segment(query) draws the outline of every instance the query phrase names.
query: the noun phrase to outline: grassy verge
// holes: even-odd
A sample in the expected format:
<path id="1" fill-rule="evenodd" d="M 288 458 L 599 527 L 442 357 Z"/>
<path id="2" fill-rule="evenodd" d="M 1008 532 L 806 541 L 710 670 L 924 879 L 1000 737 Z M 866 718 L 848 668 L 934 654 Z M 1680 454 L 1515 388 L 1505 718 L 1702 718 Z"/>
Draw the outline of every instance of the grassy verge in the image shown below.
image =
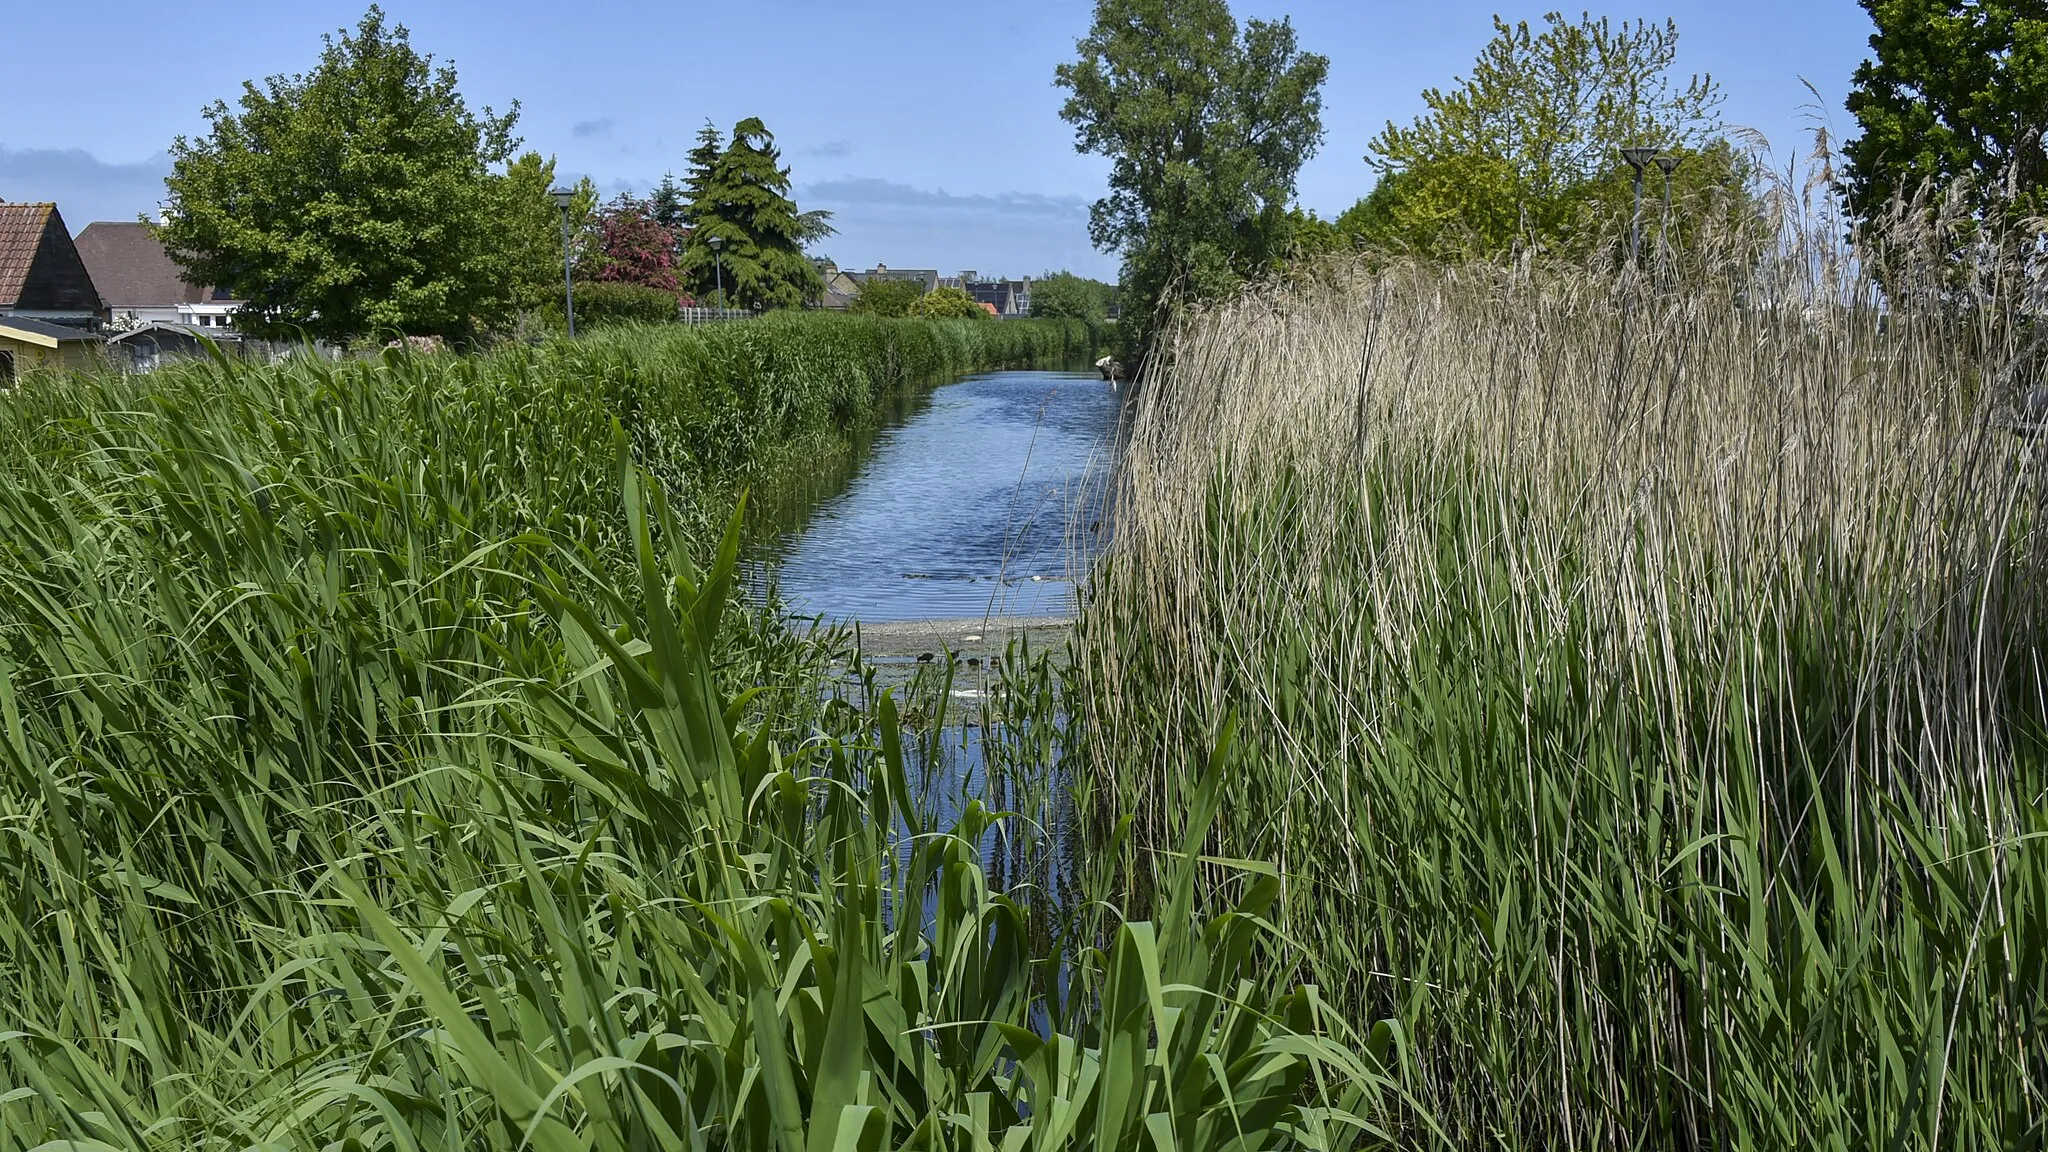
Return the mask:
<path id="1" fill-rule="evenodd" d="M 734 606 L 735 522 L 712 534 L 736 487 L 786 444 L 864 415 L 882 390 L 958 372 L 1070 355 L 1072 328 L 790 318 L 711 329 L 609 332 L 585 342 L 467 360 L 398 355 L 347 365 L 197 366 L 140 378 L 63 378 L 0 397 L 0 808 L 0 1148 L 222 1148 L 1123 1147 L 1146 1138 L 1221 1147 L 1245 1130 L 1262 1146 L 1343 1144 L 1359 1131 L 1382 1084 L 1311 990 L 1278 989 L 1248 965 L 1277 883 L 1252 883 L 1235 909 L 1198 920 L 1190 897 L 1139 923 L 1098 905 L 1076 933 L 990 888 L 974 848 L 1000 814 L 972 802 L 944 825 L 910 792 L 894 714 L 819 706 L 803 641 Z"/>
<path id="2" fill-rule="evenodd" d="M 1280 959 L 1314 973 L 1346 1010 L 1405 1034 L 1415 1136 L 1433 1119 L 1462 1147 L 2038 1147 L 2048 1079 L 2048 764 L 2039 645 L 2047 620 L 2039 447 L 1994 426 L 2015 396 L 2025 324 L 1993 278 L 1949 274 L 1941 307 L 1911 307 L 1823 252 L 1760 273 L 1749 258 L 1665 292 L 1632 277 L 1544 267 L 1344 269 L 1251 296 L 1192 322 L 1148 384 L 1116 504 L 1117 540 L 1078 635 L 1098 790 L 1170 843 L 1194 787 L 1183 753 L 1239 714 L 1246 751 L 1225 781 L 1214 853 L 1268 861 L 1288 876 Z"/>

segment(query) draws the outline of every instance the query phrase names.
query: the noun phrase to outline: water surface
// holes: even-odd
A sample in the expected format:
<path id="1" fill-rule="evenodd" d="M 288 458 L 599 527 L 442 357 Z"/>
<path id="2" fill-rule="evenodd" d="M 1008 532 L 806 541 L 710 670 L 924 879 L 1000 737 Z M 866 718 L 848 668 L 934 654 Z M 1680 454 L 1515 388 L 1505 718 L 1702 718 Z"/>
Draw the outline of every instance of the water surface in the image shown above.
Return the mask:
<path id="1" fill-rule="evenodd" d="M 938 388 L 877 433 L 849 485 L 807 511 L 807 522 L 783 531 L 760 558 L 776 569 L 780 593 L 798 616 L 887 621 L 1002 615 L 1061 615 L 1073 612 L 1076 593 L 1075 577 L 1102 536 L 1098 498 L 1108 466 L 1121 395 L 1091 373 L 1005 372 L 972 377 Z"/>

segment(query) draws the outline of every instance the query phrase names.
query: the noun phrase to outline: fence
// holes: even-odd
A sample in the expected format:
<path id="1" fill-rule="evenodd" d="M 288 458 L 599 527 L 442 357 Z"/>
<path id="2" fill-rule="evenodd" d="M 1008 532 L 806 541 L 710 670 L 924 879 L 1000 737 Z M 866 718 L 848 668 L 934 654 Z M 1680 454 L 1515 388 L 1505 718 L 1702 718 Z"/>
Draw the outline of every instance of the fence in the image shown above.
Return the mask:
<path id="1" fill-rule="evenodd" d="M 692 325 L 723 322 L 753 318 L 758 314 L 752 310 L 738 309 L 723 309 L 692 307 L 686 307 L 679 310 L 680 323 Z"/>

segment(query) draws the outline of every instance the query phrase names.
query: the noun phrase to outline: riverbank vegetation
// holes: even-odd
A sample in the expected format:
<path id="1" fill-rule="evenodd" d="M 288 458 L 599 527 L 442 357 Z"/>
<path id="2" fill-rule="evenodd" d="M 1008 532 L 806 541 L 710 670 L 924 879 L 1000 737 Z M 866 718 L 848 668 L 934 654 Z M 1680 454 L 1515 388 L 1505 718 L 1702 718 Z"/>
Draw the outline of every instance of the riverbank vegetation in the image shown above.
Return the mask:
<path id="1" fill-rule="evenodd" d="M 1287 991 L 1248 966 L 1278 881 L 1255 870 L 1232 910 L 1197 919 L 1192 857 L 1160 871 L 1170 898 L 1155 921 L 1125 923 L 1103 902 L 1070 919 L 991 888 L 976 849 L 995 812 L 971 802 L 944 826 L 910 785 L 892 704 L 861 712 L 818 696 L 814 648 L 734 595 L 738 523 L 723 497 L 765 459 L 861 412 L 878 391 L 969 369 L 1026 365 L 1093 349 L 1086 326 L 790 317 L 703 329 L 618 329 L 578 342 L 469 358 L 392 351 L 374 362 L 186 365 L 141 377 L 53 377 L 0 398 L 8 453 L 0 467 L 0 939 L 0 1148 L 498 1148 L 1128 1146 L 1147 1137 L 1213 1147 L 1241 1132 L 1313 1147 L 1343 1144 L 1378 1110 L 1375 1065 L 1312 991 Z"/>
<path id="2" fill-rule="evenodd" d="M 1826 201 L 1765 187 L 1773 226 L 1702 234 L 1675 260 L 1339 261 L 1242 295 L 1175 328 L 1142 392 L 1115 499 L 1116 542 L 1082 620 L 1076 664 L 1101 805 L 1173 844 L 1196 786 L 1184 755 L 1237 718 L 1244 752 L 1224 781 L 1213 855 L 1267 861 L 1287 878 L 1276 963 L 1300 968 L 1358 1020 L 1393 1020 L 1406 1040 L 1414 1142 L 1440 1126 L 1455 1147 L 2028 1147 L 2040 1143 L 2048 1011 L 2048 785 L 2040 446 L 2008 428 L 2041 368 L 2039 221 L 2012 220 L 2018 244 L 1950 201 L 1906 203 L 1850 250 Z"/>

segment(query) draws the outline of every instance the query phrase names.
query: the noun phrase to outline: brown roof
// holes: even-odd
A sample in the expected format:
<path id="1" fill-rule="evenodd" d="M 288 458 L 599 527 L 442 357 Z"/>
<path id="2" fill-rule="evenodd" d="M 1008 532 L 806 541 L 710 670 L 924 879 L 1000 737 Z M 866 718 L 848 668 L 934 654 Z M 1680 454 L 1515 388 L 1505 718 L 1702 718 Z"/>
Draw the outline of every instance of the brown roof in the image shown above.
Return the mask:
<path id="1" fill-rule="evenodd" d="M 90 223 L 76 238 L 76 247 L 106 305 L 111 308 L 132 307 L 163 307 L 183 303 L 201 303 L 211 298 L 210 289 L 188 283 L 182 271 L 147 225 L 139 222 L 99 222 Z"/>
<path id="2" fill-rule="evenodd" d="M 31 311 L 70 312 L 96 312 L 102 307 L 91 279 L 54 204 L 48 203 L 0 203 L 0 307 Z"/>

